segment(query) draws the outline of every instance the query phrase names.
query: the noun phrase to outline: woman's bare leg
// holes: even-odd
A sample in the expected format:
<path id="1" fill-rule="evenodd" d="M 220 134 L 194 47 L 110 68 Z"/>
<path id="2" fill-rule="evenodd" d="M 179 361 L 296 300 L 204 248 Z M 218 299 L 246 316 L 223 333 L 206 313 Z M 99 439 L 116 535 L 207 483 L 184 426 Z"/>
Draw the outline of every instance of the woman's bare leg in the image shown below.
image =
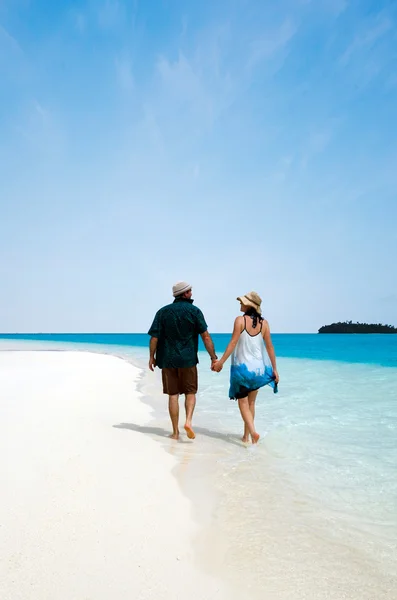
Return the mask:
<path id="1" fill-rule="evenodd" d="M 248 401 L 250 412 L 251 412 L 253 421 L 254 421 L 255 417 L 255 403 L 257 395 L 259 390 L 255 390 L 248 393 Z M 249 436 L 250 434 L 248 428 L 246 424 L 244 424 L 244 432 L 242 440 L 245 444 L 249 442 Z"/>
<path id="2" fill-rule="evenodd" d="M 249 441 L 249 431 L 247 426 L 244 422 L 244 433 L 242 439 L 242 440 L 244 443 L 248 443 Z"/>
<path id="3" fill-rule="evenodd" d="M 256 443 L 259 439 L 259 434 L 256 433 L 254 426 L 254 422 L 251 411 L 249 405 L 248 397 L 243 398 L 238 400 L 240 412 L 247 430 L 252 439 L 252 443 Z"/>

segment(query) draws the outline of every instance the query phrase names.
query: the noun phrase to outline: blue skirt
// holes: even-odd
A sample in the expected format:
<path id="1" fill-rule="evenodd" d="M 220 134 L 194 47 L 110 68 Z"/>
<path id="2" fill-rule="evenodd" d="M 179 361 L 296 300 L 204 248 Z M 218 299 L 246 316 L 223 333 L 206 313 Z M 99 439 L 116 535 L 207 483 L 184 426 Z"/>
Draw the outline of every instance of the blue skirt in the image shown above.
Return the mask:
<path id="1" fill-rule="evenodd" d="M 273 388 L 274 393 L 278 393 L 278 387 L 275 381 L 275 378 L 272 367 L 266 366 L 263 373 L 258 373 L 258 371 L 250 371 L 244 363 L 239 365 L 232 365 L 230 372 L 230 379 L 229 398 L 237 400 L 246 397 L 249 392 L 258 390 L 260 388 L 269 385 Z"/>

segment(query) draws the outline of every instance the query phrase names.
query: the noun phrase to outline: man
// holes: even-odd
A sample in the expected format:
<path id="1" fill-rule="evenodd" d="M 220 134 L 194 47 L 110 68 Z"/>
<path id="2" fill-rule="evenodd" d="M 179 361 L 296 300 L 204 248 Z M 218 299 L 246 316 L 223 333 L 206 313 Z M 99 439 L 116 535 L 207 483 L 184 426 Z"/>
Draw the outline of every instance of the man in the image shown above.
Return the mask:
<path id="1" fill-rule="evenodd" d="M 213 365 L 217 359 L 213 342 L 210 336 L 202 311 L 193 305 L 192 294 L 192 286 L 185 282 L 179 282 L 173 286 L 174 301 L 157 312 L 151 327 L 148 333 L 151 337 L 150 342 L 150 351 L 149 368 L 153 371 L 156 366 L 162 369 L 163 392 L 169 396 L 169 412 L 173 428 L 172 439 L 179 439 L 179 394 L 185 394 L 185 402 L 186 420 L 184 428 L 189 439 L 195 439 L 195 434 L 192 428 L 192 418 L 196 402 L 196 395 L 198 387 L 197 365 L 198 361 L 198 336 L 200 335 L 209 354 Z"/>

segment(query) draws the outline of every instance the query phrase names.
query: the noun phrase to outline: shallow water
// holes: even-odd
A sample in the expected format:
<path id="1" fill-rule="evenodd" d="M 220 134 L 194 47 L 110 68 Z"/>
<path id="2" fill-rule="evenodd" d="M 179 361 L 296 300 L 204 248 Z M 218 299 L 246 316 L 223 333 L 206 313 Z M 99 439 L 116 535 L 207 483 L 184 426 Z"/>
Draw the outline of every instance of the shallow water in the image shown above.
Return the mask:
<path id="1" fill-rule="evenodd" d="M 201 497 L 193 478 L 212 483 L 219 497 L 214 520 L 229 573 L 238 586 L 247 576 L 246 588 L 254 598 L 260 586 L 259 598 L 322 598 L 349 599 L 397 598 L 395 567 L 397 563 L 397 449 L 396 434 L 397 412 L 397 369 L 378 365 L 319 360 L 284 358 L 278 359 L 281 381 L 278 395 L 268 387 L 259 391 L 255 424 L 263 439 L 258 447 L 246 447 L 239 441 L 243 430 L 237 404 L 227 398 L 228 368 L 218 375 L 210 372 L 206 355 L 200 354 L 200 390 L 195 418 L 198 436 L 194 449 L 182 443 L 172 450 L 184 466 L 178 475 L 188 495 Z M 156 410 L 157 422 L 167 429 L 169 422 L 163 405 L 160 411 Z M 140 349 L 133 352 L 133 357 L 144 365 L 145 353 Z"/>
<path id="2" fill-rule="evenodd" d="M 258 447 L 244 446 L 240 440 L 243 428 L 237 404 L 227 398 L 228 384 L 228 368 L 218 375 L 210 372 L 207 357 L 204 353 L 200 355 L 200 389 L 195 417 L 198 436 L 197 443 L 172 445 L 172 452 L 179 457 L 181 466 L 178 476 L 186 492 L 192 497 L 201 497 L 194 479 L 213 485 L 219 497 L 212 525 L 221 539 L 220 550 L 228 567 L 228 575 L 239 585 L 246 579 L 245 587 L 253 597 L 277 599 L 330 598 L 368 599 L 397 598 L 397 579 L 394 574 L 397 561 L 397 392 L 397 369 L 373 364 L 289 358 L 279 358 L 280 385 L 278 395 L 269 388 L 261 389 L 257 401 L 256 424 L 262 439 Z M 151 378 L 146 388 L 152 406 L 156 406 L 156 422 L 166 430 L 169 426 L 164 401 L 155 395 L 161 390 L 158 376 L 156 389 Z M 145 367 L 145 351 L 136 348 L 131 355 Z"/>
<path id="3" fill-rule="evenodd" d="M 274 395 L 269 388 L 261 390 L 257 401 L 256 424 L 262 438 L 261 446 L 242 452 L 230 443 L 225 447 L 219 474 L 225 466 L 225 477 L 218 478 L 223 500 L 219 519 L 227 528 L 230 541 L 229 565 L 242 566 L 242 556 L 236 549 L 244 545 L 245 564 L 266 581 L 289 574 L 290 582 L 281 586 L 275 581 L 273 591 L 280 597 L 304 598 L 313 589 L 313 597 L 336 598 L 368 598 L 397 597 L 397 581 L 393 579 L 397 558 L 397 447 L 396 434 L 397 412 L 397 370 L 371 365 L 292 359 L 279 359 L 280 394 Z M 242 429 L 237 406 L 226 398 L 227 376 L 225 371 L 215 387 L 212 373 L 203 373 L 200 400 L 207 425 L 219 431 L 241 433 Z M 325 577 L 326 589 L 319 582 L 320 577 Z"/>

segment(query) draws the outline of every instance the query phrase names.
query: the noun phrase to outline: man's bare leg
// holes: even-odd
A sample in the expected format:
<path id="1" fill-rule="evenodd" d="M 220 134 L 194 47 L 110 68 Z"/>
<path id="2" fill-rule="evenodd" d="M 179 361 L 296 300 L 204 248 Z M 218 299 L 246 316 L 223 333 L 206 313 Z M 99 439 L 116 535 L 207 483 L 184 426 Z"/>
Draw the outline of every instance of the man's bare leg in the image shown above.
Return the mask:
<path id="1" fill-rule="evenodd" d="M 195 406 L 196 402 L 196 398 L 195 394 L 185 394 L 185 400 L 186 420 L 184 428 L 186 432 L 189 439 L 195 439 L 195 434 L 192 428 L 192 419 Z"/>
<path id="2" fill-rule="evenodd" d="M 259 390 L 257 390 L 249 392 L 248 397 L 248 402 L 253 421 L 254 421 L 255 417 L 255 403 L 257 395 Z M 244 422 L 244 434 L 242 440 L 245 444 L 249 442 L 249 434 L 250 436 L 249 430 L 246 424 Z"/>
<path id="3" fill-rule="evenodd" d="M 179 395 L 169 395 L 169 412 L 172 424 L 173 432 L 170 437 L 176 440 L 179 438 Z"/>

